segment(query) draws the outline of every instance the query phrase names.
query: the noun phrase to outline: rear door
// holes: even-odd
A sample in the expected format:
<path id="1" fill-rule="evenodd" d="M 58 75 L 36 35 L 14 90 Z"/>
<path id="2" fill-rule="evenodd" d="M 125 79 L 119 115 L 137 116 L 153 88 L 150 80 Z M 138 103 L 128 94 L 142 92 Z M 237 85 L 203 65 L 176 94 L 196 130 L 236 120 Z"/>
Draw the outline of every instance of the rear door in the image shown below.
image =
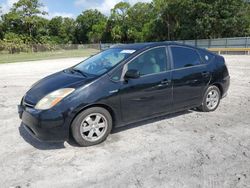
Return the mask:
<path id="1" fill-rule="evenodd" d="M 196 50 L 197 49 L 187 47 L 179 46 L 170 46 L 171 52 L 172 65 L 173 71 L 172 70 L 173 93 L 173 105 L 175 110 L 185 108 L 196 106 L 200 105 L 202 101 L 203 92 L 210 79 L 210 74 L 207 70 L 206 64 L 202 63 L 200 56 Z"/>
<path id="2" fill-rule="evenodd" d="M 138 79 L 131 79 L 122 82 L 120 93 L 121 101 L 122 117 L 124 122 L 129 122 L 136 121 L 141 119 L 146 118 L 158 113 L 171 111 L 172 107 L 172 94 L 171 71 L 169 71 L 169 60 L 167 55 L 167 51 L 165 46 L 161 47 L 158 47 L 148 50 L 135 58 L 124 67 L 124 71 L 131 69 L 135 69 L 139 71 L 141 75 Z"/>

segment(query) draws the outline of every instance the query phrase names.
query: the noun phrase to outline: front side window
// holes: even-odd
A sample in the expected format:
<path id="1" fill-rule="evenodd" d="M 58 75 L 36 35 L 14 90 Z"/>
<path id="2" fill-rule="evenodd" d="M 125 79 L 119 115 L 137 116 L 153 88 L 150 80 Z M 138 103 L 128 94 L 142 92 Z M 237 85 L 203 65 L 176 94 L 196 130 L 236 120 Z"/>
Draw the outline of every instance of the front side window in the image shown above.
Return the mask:
<path id="1" fill-rule="evenodd" d="M 158 73 L 162 72 L 167 70 L 167 63 L 166 48 L 164 47 L 159 47 L 161 48 L 156 48 L 148 51 L 139 56 L 129 63 L 127 68 L 130 70 L 132 69 L 137 70 L 140 72 L 140 75 L 144 75 Z"/>
<path id="2" fill-rule="evenodd" d="M 182 47 L 171 47 L 172 55 L 174 63 L 174 69 L 176 69 L 188 67 L 198 65 L 200 64 L 200 57 L 196 50 L 190 48 Z"/>
<path id="3" fill-rule="evenodd" d="M 85 60 L 79 64 L 74 67 L 74 69 L 76 69 L 84 73 L 97 76 L 107 72 L 116 65 L 127 58 L 133 53 L 136 51 L 134 50 L 118 49 L 114 48 L 113 49 L 109 49 L 98 54 Z"/>

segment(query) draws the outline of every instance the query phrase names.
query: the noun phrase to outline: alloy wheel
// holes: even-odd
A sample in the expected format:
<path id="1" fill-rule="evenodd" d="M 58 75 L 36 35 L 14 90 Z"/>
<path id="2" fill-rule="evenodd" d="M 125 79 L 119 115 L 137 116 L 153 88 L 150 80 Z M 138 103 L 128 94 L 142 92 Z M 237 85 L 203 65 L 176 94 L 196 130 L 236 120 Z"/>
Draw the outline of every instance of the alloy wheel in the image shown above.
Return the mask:
<path id="1" fill-rule="evenodd" d="M 206 101 L 206 105 L 209 110 L 212 110 L 216 108 L 219 102 L 219 96 L 220 98 L 218 91 L 213 89 L 214 90 L 209 91 L 208 95 L 207 93 Z"/>
<path id="2" fill-rule="evenodd" d="M 81 134 L 81 136 L 86 140 L 92 142 L 96 141 L 102 138 L 105 133 L 107 129 L 108 123 L 107 119 L 101 114 L 99 113 L 92 113 L 85 117 L 83 121 L 82 120 L 80 128 Z"/>

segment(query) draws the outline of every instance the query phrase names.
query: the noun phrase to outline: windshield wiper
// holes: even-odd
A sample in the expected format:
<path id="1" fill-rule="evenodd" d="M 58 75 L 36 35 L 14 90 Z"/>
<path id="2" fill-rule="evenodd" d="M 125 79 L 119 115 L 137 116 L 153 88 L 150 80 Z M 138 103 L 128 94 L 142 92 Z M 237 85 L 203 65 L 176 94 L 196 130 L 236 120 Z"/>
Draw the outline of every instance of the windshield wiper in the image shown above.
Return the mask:
<path id="1" fill-rule="evenodd" d="M 78 69 L 74 68 L 70 68 L 69 71 L 72 73 L 76 72 L 81 74 L 82 76 L 87 77 L 87 75 L 85 73 Z"/>

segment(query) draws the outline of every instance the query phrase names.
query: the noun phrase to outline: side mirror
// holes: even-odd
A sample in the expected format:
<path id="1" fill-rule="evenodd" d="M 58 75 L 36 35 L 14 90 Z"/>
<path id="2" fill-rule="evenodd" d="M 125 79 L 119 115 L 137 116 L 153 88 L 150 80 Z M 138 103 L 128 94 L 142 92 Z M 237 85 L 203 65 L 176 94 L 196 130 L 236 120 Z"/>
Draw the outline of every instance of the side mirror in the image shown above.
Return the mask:
<path id="1" fill-rule="evenodd" d="M 131 69 L 127 71 L 125 75 L 125 78 L 128 79 L 136 79 L 140 77 L 140 72 L 139 71 L 134 69 Z"/>

